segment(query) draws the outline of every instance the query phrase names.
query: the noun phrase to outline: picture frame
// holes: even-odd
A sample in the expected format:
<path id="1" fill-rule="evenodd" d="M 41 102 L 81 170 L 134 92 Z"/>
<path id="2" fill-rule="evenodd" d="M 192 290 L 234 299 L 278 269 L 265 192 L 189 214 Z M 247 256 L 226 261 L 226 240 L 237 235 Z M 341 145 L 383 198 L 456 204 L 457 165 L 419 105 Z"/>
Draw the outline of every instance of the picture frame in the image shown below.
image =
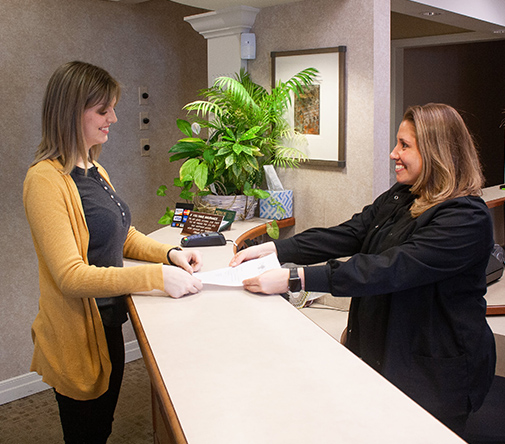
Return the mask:
<path id="1" fill-rule="evenodd" d="M 345 46 L 322 48 L 271 52 L 271 81 L 273 88 L 279 80 L 285 81 L 304 69 L 311 67 L 316 68 L 319 72 L 316 83 L 301 97 L 292 97 L 292 103 L 288 110 L 287 118 L 289 123 L 305 135 L 308 143 L 307 154 L 310 165 L 330 165 L 344 168 L 346 164 L 345 133 L 346 97 L 345 98 L 346 72 L 345 68 L 347 47 Z"/>

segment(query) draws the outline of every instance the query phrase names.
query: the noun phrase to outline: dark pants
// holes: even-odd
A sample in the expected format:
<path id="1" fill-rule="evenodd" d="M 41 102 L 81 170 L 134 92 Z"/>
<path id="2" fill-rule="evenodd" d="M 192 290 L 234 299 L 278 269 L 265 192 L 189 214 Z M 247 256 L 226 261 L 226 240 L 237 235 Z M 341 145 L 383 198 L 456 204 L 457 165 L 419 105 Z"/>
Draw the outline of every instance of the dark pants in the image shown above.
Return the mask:
<path id="1" fill-rule="evenodd" d="M 64 396 L 55 391 L 56 399 L 58 403 L 65 444 L 101 444 L 106 442 L 112 430 L 113 417 L 118 398 L 123 376 L 125 359 L 123 334 L 121 325 L 117 327 L 105 327 L 105 331 L 112 367 L 108 391 L 94 400 L 80 401 Z"/>

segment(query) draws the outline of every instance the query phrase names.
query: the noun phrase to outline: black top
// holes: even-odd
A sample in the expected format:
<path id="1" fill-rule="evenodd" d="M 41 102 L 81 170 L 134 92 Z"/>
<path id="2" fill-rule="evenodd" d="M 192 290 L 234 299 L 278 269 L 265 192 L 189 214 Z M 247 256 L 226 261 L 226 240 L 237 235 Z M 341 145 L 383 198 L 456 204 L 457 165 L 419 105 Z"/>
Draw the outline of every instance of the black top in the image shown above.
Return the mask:
<path id="1" fill-rule="evenodd" d="M 316 264 L 327 261 L 325 265 L 310 266 L 305 269 L 305 290 L 330 292 L 333 296 L 352 296 L 346 346 L 437 417 L 448 411 L 465 411 L 468 403 L 475 409 L 480 406 L 492 380 L 495 361 L 494 339 L 485 317 L 486 269 L 493 243 L 492 221 L 486 205 L 480 197 L 468 196 L 448 200 L 429 209 L 416 218 L 412 218 L 409 211 L 415 196 L 410 193 L 409 186 L 396 184 L 350 220 L 336 227 L 310 229 L 289 239 L 275 241 L 280 261 L 302 264 Z M 337 260 L 351 255 L 348 261 Z"/>
<path id="2" fill-rule="evenodd" d="M 110 266 L 123 267 L 123 248 L 131 222 L 131 215 L 127 204 L 121 199 L 117 195 L 99 173 L 96 167 L 89 168 L 87 176 L 84 169 L 77 167 L 72 171 L 71 175 L 77 186 L 81 199 L 89 232 L 88 260 L 90 265 L 94 265 L 98 267 L 106 267 Z M 98 298 L 96 300 L 105 326 L 118 326 L 127 321 L 127 310 L 123 294 L 116 297 Z"/>

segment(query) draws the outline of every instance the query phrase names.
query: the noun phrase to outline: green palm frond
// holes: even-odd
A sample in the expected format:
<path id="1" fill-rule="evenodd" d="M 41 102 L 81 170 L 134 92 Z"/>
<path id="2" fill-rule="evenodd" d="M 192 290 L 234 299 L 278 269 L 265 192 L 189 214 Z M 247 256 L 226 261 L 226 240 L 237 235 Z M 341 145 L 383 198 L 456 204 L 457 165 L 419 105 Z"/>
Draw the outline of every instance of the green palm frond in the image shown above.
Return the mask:
<path id="1" fill-rule="evenodd" d="M 275 166 L 295 168 L 300 162 L 304 162 L 308 159 L 305 153 L 299 149 L 292 147 L 278 146 L 274 157 L 271 163 Z"/>
<path id="2" fill-rule="evenodd" d="M 228 99 L 237 103 L 245 107 L 250 107 L 254 109 L 258 109 L 258 106 L 252 98 L 245 87 L 238 80 L 228 77 L 218 77 L 215 81 L 214 86 L 218 88 L 228 95 Z"/>
<path id="3" fill-rule="evenodd" d="M 217 116 L 221 116 L 225 111 L 217 104 L 212 102 L 206 101 L 196 101 L 188 104 L 182 108 L 191 111 L 195 111 L 198 116 L 202 116 L 211 113 Z"/>
<path id="4" fill-rule="evenodd" d="M 289 90 L 294 92 L 299 93 L 303 92 L 305 86 L 309 85 L 314 82 L 318 72 L 315 68 L 307 68 L 294 75 L 291 79 L 287 80 L 285 83 Z"/>

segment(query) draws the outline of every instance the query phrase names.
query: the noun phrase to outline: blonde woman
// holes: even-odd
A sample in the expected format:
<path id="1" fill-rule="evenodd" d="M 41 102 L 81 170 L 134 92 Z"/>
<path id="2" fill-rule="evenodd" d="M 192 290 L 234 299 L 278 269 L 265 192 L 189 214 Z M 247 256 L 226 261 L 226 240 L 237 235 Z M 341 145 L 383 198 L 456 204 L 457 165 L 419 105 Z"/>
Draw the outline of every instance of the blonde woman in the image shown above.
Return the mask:
<path id="1" fill-rule="evenodd" d="M 327 264 L 271 271 L 243 282 L 245 288 L 257 293 L 279 293 L 301 289 L 331 293 L 334 297 L 352 297 L 345 345 L 368 364 L 456 432 L 462 435 L 469 412 L 480 407 L 492 381 L 495 365 L 495 348 L 493 335 L 485 319 L 486 268 L 493 244 L 492 222 L 486 205 L 480 197 L 483 181 L 478 156 L 472 139 L 461 117 L 452 107 L 440 103 L 408 108 L 398 130 L 397 143 L 390 155 L 395 164 L 397 183 L 349 221 L 333 228 L 312 228 L 289 239 L 271 242 L 243 250 L 232 259 L 231 266 L 275 251 L 280 261 L 301 264 Z M 347 262 L 340 262 L 337 258 L 351 256 Z"/>
<path id="2" fill-rule="evenodd" d="M 42 139 L 24 183 L 24 205 L 38 259 L 40 288 L 39 311 L 32 327 L 34 351 L 31 369 L 42 375 L 44 381 L 54 388 L 59 407 L 65 443 L 105 443 L 111 432 L 114 411 L 118 397 L 124 369 L 124 346 L 122 325 L 127 319 L 124 295 L 132 292 L 159 289 L 176 298 L 186 294 L 198 292 L 203 285 L 191 274 L 202 266 L 200 253 L 159 243 L 141 234 L 132 226 L 129 208 L 113 187 L 105 170 L 96 162 L 103 143 L 107 142 L 111 127 L 117 120 L 114 107 L 120 96 L 120 86 L 104 69 L 82 62 L 70 62 L 58 68 L 49 81 L 44 99 L 42 123 Z M 155 263 L 122 269 L 123 256 Z"/>

